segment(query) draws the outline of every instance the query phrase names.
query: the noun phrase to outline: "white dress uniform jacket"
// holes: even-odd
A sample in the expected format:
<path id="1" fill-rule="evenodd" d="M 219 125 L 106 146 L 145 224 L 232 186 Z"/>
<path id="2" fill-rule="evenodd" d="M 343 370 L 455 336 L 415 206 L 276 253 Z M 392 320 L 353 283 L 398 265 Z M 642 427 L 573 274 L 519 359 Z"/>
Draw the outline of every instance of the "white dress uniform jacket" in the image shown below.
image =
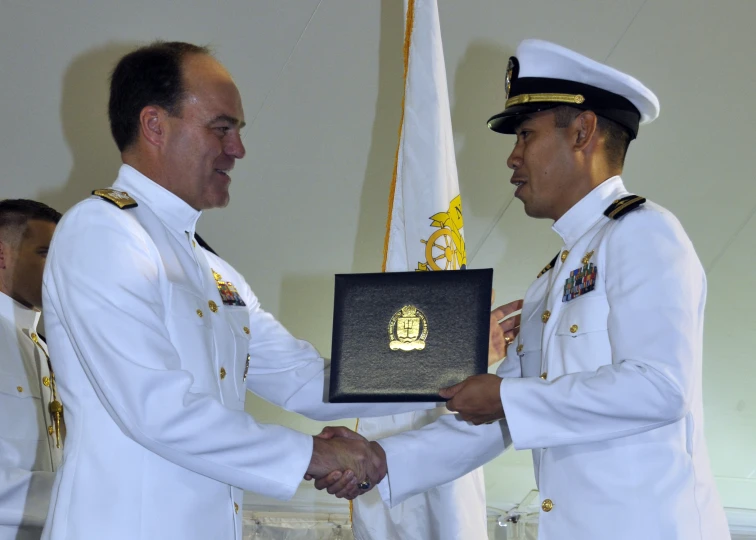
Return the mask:
<path id="1" fill-rule="evenodd" d="M 126 164 L 113 187 L 135 199 L 139 206 L 123 209 L 99 197 L 83 200 L 65 215 L 55 232 L 44 276 L 45 317 L 61 397 L 66 406 L 67 442 L 43 538 L 57 540 L 130 540 L 143 539 L 210 540 L 241 539 L 242 491 L 248 490 L 283 499 L 291 498 L 299 485 L 311 459 L 312 437 L 280 426 L 259 424 L 243 410 L 247 388 L 279 406 L 319 419 L 392 414 L 417 408 L 417 404 L 332 405 L 324 403 L 324 362 L 310 344 L 294 339 L 272 316 L 263 311 L 245 280 L 229 265 L 194 242 L 194 230 L 200 213 Z"/>
<path id="2" fill-rule="evenodd" d="M 389 480 L 378 485 L 385 500 L 392 505 L 431 486 L 447 481 L 485 463 L 511 443 L 518 449 L 532 449 L 541 502 L 539 540 L 724 540 L 730 538 L 724 512 L 715 487 L 704 437 L 702 393 L 702 337 L 706 284 L 704 271 L 681 225 L 668 211 L 650 202 L 614 220 L 603 214 L 614 201 L 629 195 L 618 176 L 599 185 L 552 226 L 565 242 L 562 251 L 525 293 L 519 338 L 510 348 L 518 350 L 500 365 L 502 403 L 507 420 L 477 427 L 445 416 L 425 429 L 381 440 L 388 458 Z M 570 276 L 584 267 L 584 259 L 596 269 L 593 289 L 574 296 Z"/>
<path id="3" fill-rule="evenodd" d="M 47 513 L 55 472 L 60 463 L 61 449 L 57 448 L 54 429 L 48 409 L 52 396 L 49 368 L 42 339 L 34 340 L 40 312 L 26 308 L 5 294 L 0 292 L 0 540 L 39 540 Z"/>

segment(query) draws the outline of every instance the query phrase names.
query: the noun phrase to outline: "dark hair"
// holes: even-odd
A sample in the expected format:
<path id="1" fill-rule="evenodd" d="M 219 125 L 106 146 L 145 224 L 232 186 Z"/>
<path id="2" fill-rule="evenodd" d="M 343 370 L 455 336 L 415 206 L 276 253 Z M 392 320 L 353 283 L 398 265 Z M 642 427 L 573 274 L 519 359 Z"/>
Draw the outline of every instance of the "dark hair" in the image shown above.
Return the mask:
<path id="1" fill-rule="evenodd" d="M 630 133 L 626 128 L 614 121 L 602 116 L 597 115 L 597 129 L 604 134 L 605 140 L 605 148 L 607 160 L 610 166 L 617 168 L 622 169 L 628 148 L 632 139 Z M 560 106 L 554 109 L 554 114 L 556 127 L 561 128 L 567 127 L 583 110 L 567 106 Z"/>
<path id="2" fill-rule="evenodd" d="M 197 54 L 211 54 L 209 48 L 182 42 L 167 42 L 157 41 L 135 50 L 121 58 L 111 74 L 108 112 L 111 132 L 118 148 L 122 152 L 128 148 L 136 141 L 139 130 L 139 116 L 143 108 L 150 105 L 159 106 L 173 116 L 179 116 L 181 112 L 181 103 L 186 91 L 182 73 L 182 63 L 186 55 Z"/>
<path id="3" fill-rule="evenodd" d="M 29 220 L 39 220 L 57 224 L 60 220 L 62 216 L 58 211 L 40 202 L 26 199 L 7 199 L 0 201 L 0 232 L 9 229 L 20 230 L 24 228 Z"/>

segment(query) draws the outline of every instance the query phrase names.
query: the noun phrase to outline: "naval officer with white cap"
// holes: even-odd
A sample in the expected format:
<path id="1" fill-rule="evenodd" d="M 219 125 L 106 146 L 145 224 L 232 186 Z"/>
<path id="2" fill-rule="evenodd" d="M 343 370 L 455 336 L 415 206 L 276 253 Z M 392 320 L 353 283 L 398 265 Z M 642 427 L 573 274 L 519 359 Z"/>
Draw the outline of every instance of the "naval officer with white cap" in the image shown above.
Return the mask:
<path id="1" fill-rule="evenodd" d="M 702 337 L 706 282 L 703 268 L 681 224 L 668 210 L 627 191 L 620 176 L 629 142 L 637 136 L 639 125 L 654 121 L 660 112 L 657 97 L 635 78 L 554 44 L 538 40 L 523 40 L 508 65 L 506 110 L 488 120 L 491 130 L 518 136 L 507 164 L 514 171 L 511 180 L 528 216 L 553 220 L 564 246 L 532 283 L 524 297 L 519 335 L 510 322 L 492 326 L 493 343 L 501 343 L 501 357 L 510 343 L 515 349 L 494 374 L 478 375 L 445 391 L 449 408 L 460 414 L 443 417 L 425 428 L 379 440 L 387 458 L 388 476 L 378 487 L 390 505 L 473 470 L 509 447 L 532 450 L 541 508 L 539 540 L 720 540 L 731 538 L 710 467 L 703 429 L 702 376 Z M 494 310 L 492 320 L 512 311 L 512 304 Z"/>

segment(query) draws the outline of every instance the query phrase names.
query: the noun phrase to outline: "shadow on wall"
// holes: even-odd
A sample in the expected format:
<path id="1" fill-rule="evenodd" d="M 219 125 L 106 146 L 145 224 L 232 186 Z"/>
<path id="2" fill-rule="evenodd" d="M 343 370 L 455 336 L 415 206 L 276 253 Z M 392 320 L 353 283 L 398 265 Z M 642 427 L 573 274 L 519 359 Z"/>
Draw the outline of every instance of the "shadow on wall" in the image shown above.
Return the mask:
<path id="1" fill-rule="evenodd" d="M 332 333 L 334 274 L 289 274 L 283 276 L 281 283 L 278 319 L 294 337 L 308 340 L 324 357 L 330 357 Z"/>
<path id="2" fill-rule="evenodd" d="M 280 303 L 278 319 L 294 337 L 310 341 L 322 356 L 329 357 L 331 347 L 334 279 L 332 274 L 327 275 L 285 275 L 281 282 Z M 322 422 L 311 420 L 299 414 L 287 412 L 252 393 L 248 393 L 245 407 L 258 423 L 268 423 L 277 424 L 311 434 L 319 433 L 325 425 L 346 425 L 353 428 L 354 422 L 343 424 L 334 421 Z M 326 400 L 324 387 L 324 402 Z"/>
<path id="3" fill-rule="evenodd" d="M 470 257 L 480 244 L 486 228 L 513 196 L 508 180 L 511 175 L 505 163 L 511 149 L 508 145 L 515 139 L 498 135 L 487 128 L 487 119 L 504 109 L 505 85 L 505 76 L 508 59 L 515 52 L 506 50 L 495 42 L 478 40 L 470 44 L 455 71 L 452 112 L 452 125 L 455 138 L 458 174 L 463 203 L 468 262 L 474 264 Z"/>
<path id="4" fill-rule="evenodd" d="M 139 45 L 136 43 L 110 43 L 82 53 L 72 61 L 64 75 L 60 114 L 64 136 L 72 154 L 73 165 L 64 188 L 42 192 L 39 196 L 40 200 L 62 212 L 88 196 L 93 189 L 109 187 L 115 179 L 121 162 L 119 153 L 110 133 L 107 112 L 110 73 L 119 59 Z"/>
<path id="5" fill-rule="evenodd" d="M 381 9 L 379 52 L 378 88 L 371 142 L 363 184 L 352 268 L 351 272 L 377 272 L 381 270 L 390 189 L 398 140 L 403 90 L 403 62 L 404 16 L 402 3 L 394 0 L 381 0 Z"/>

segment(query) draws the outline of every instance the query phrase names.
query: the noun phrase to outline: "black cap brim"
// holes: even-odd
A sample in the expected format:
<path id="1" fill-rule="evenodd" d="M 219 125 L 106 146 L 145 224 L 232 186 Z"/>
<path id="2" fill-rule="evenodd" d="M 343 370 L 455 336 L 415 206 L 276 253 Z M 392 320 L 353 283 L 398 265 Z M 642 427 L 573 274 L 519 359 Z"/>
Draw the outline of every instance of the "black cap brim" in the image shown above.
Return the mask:
<path id="1" fill-rule="evenodd" d="M 502 134 L 514 134 L 517 126 L 523 121 L 522 117 L 530 114 L 552 109 L 560 105 L 556 103 L 541 103 L 537 104 L 527 104 L 512 106 L 500 113 L 489 118 L 488 123 L 489 129 Z"/>

